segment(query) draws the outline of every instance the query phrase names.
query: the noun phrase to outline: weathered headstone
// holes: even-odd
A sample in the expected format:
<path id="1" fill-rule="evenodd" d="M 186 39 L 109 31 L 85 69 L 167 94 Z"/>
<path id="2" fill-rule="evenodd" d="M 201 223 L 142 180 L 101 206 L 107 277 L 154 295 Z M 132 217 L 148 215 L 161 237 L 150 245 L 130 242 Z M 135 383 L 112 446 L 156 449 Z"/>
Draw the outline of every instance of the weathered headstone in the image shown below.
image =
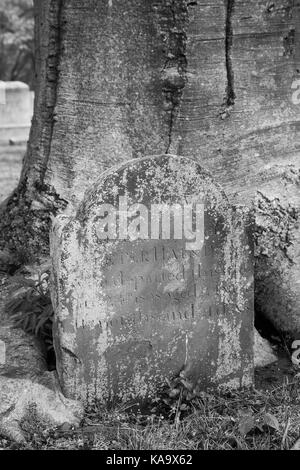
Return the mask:
<path id="1" fill-rule="evenodd" d="M 236 387 L 252 384 L 253 360 L 253 275 L 251 237 L 251 219 L 248 211 L 231 207 L 222 191 L 205 171 L 192 159 L 168 155 L 133 160 L 107 171 L 86 195 L 74 217 L 60 216 L 56 219 L 51 236 L 51 249 L 53 261 L 53 281 L 52 295 L 56 317 L 54 333 L 58 372 L 64 393 L 70 397 L 79 397 L 88 402 L 96 398 L 103 402 L 138 400 L 156 396 L 161 386 L 181 372 L 202 389 L 219 386 Z"/>

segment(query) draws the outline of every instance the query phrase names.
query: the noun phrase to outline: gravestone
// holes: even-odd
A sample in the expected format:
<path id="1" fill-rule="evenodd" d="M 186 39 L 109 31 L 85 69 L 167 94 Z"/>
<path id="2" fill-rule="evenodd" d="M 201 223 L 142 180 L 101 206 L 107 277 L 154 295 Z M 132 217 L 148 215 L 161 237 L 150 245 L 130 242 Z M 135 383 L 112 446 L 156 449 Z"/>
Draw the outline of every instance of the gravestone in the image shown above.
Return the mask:
<path id="1" fill-rule="evenodd" d="M 192 158 L 164 155 L 133 160 L 105 172 L 94 186 L 89 190 L 74 216 L 61 215 L 56 218 L 50 238 L 53 264 L 53 279 L 52 296 L 55 312 L 54 334 L 58 373 L 64 393 L 69 397 L 82 399 L 91 403 L 95 398 L 105 403 L 153 398 L 164 384 L 181 373 L 199 388 L 205 390 L 216 387 L 237 387 L 251 385 L 253 378 L 253 273 L 251 235 L 251 217 L 245 208 L 231 208 L 224 193 L 207 173 Z"/>
<path id="2" fill-rule="evenodd" d="M 33 112 L 33 107 L 34 93 L 30 90 L 28 85 L 22 82 L 16 81 L 12 81 L 10 82 L 0 82 L 0 142 L 16 141 L 27 141 L 29 134 Z"/>

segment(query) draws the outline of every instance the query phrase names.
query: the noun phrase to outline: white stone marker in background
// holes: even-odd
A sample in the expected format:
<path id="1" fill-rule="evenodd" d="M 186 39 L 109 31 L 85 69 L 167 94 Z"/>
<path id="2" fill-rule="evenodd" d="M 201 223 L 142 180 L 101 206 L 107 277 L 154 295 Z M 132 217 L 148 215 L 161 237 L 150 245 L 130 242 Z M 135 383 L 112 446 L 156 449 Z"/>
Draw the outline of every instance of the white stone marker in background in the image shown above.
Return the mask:
<path id="1" fill-rule="evenodd" d="M 8 143 L 9 140 L 18 141 L 27 141 L 29 134 L 33 112 L 33 99 L 34 93 L 30 90 L 28 85 L 22 82 L 17 81 L 13 82 L 0 82 L 0 142 Z"/>

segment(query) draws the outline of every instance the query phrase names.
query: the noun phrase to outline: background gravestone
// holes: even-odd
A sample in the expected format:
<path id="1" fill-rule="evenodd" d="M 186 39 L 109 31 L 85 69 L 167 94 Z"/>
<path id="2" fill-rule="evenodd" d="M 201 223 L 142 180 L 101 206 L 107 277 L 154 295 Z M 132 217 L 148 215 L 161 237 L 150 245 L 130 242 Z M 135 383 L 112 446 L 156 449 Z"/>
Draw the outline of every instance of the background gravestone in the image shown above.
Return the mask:
<path id="1" fill-rule="evenodd" d="M 33 112 L 33 107 L 34 93 L 30 90 L 28 85 L 22 82 L 15 81 L 11 82 L 0 82 L 0 143 L 7 143 L 10 139 L 18 141 L 26 141 L 28 140 Z"/>
<path id="2" fill-rule="evenodd" d="M 250 215 L 246 210 L 232 208 L 228 203 L 225 195 L 206 172 L 193 160 L 182 157 L 164 155 L 133 160 L 107 171 L 86 195 L 74 217 L 60 216 L 56 219 L 51 236 L 51 248 L 53 263 L 53 281 L 52 296 L 56 317 L 54 333 L 58 372 L 64 393 L 70 397 L 81 398 L 90 403 L 95 397 L 103 402 L 137 400 L 153 397 L 165 382 L 183 371 L 188 378 L 202 389 L 219 386 L 236 387 L 252 384 L 253 360 L 253 276 Z M 150 209 L 151 204 L 204 204 L 204 242 L 200 249 L 187 250 L 186 239 L 174 239 L 174 231 L 169 239 L 131 240 L 127 239 L 99 240 L 101 204 L 110 204 L 118 208 L 120 195 L 126 197 L 129 205 L 140 202 Z"/>

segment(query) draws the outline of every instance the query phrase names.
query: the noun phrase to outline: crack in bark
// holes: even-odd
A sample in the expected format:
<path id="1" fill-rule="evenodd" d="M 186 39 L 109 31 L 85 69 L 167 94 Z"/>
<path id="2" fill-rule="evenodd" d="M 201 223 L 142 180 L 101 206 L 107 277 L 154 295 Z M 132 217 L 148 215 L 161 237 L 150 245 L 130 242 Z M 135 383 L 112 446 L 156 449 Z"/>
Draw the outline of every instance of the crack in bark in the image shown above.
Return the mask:
<path id="1" fill-rule="evenodd" d="M 285 57 L 294 56 L 295 52 L 295 29 L 293 28 L 283 37 L 283 41 L 284 55 Z"/>
<path id="2" fill-rule="evenodd" d="M 52 0 L 49 9 L 49 51 L 46 60 L 46 74 L 47 86 L 49 93 L 48 119 L 47 119 L 49 127 L 49 133 L 46 145 L 44 162 L 40 174 L 40 182 L 43 183 L 51 153 L 51 145 L 56 117 L 55 116 L 55 108 L 57 100 L 57 88 L 59 73 L 59 65 L 62 45 L 61 22 L 63 0 Z"/>
<path id="3" fill-rule="evenodd" d="M 184 88 L 187 80 L 186 73 L 187 69 L 186 46 L 187 35 L 186 35 L 185 26 L 188 20 L 188 6 L 190 2 L 186 0 L 164 0 L 166 1 L 155 6 L 158 13 L 157 20 L 157 24 L 159 28 L 160 35 L 164 44 L 164 52 L 166 59 L 164 66 L 161 72 L 162 84 L 162 91 L 164 95 L 165 109 L 169 116 L 168 144 L 165 153 L 168 153 L 172 142 L 172 134 L 175 120 Z"/>
<path id="4" fill-rule="evenodd" d="M 49 253 L 49 239 L 50 215 L 56 213 L 67 206 L 67 201 L 63 199 L 56 193 L 55 188 L 45 182 L 50 157 L 55 118 L 55 109 L 57 98 L 57 85 L 59 73 L 59 64 L 62 44 L 61 37 L 61 19 L 63 0 L 51 0 L 42 5 L 39 0 L 35 0 L 36 27 L 35 36 L 38 47 L 36 56 L 38 85 L 36 90 L 35 109 L 27 150 L 18 186 L 1 211 L 0 235 L 0 246 L 9 250 L 21 265 L 34 260 Z"/>
<path id="5" fill-rule="evenodd" d="M 186 49 L 186 35 L 184 31 L 182 31 L 177 38 L 178 48 L 177 63 L 177 67 L 178 75 L 183 80 L 177 80 L 177 86 L 174 82 L 170 85 L 174 85 L 171 91 L 171 100 L 172 106 L 170 112 L 170 118 L 168 138 L 168 145 L 166 149 L 166 154 L 168 153 L 171 146 L 172 140 L 172 134 L 176 112 L 179 106 L 180 101 L 182 94 L 183 89 L 185 85 L 185 77 L 187 62 L 185 53 Z M 173 20 L 173 29 L 176 30 L 177 19 L 176 15 L 175 6 L 175 1 L 173 0 L 171 5 L 171 9 Z"/>
<path id="6" fill-rule="evenodd" d="M 225 57 L 227 78 L 226 97 L 226 102 L 225 104 L 227 109 L 233 106 L 235 102 L 234 81 L 234 72 L 233 70 L 231 54 L 233 38 L 232 17 L 235 4 L 235 0 L 226 0 L 226 11 L 225 34 Z"/>

